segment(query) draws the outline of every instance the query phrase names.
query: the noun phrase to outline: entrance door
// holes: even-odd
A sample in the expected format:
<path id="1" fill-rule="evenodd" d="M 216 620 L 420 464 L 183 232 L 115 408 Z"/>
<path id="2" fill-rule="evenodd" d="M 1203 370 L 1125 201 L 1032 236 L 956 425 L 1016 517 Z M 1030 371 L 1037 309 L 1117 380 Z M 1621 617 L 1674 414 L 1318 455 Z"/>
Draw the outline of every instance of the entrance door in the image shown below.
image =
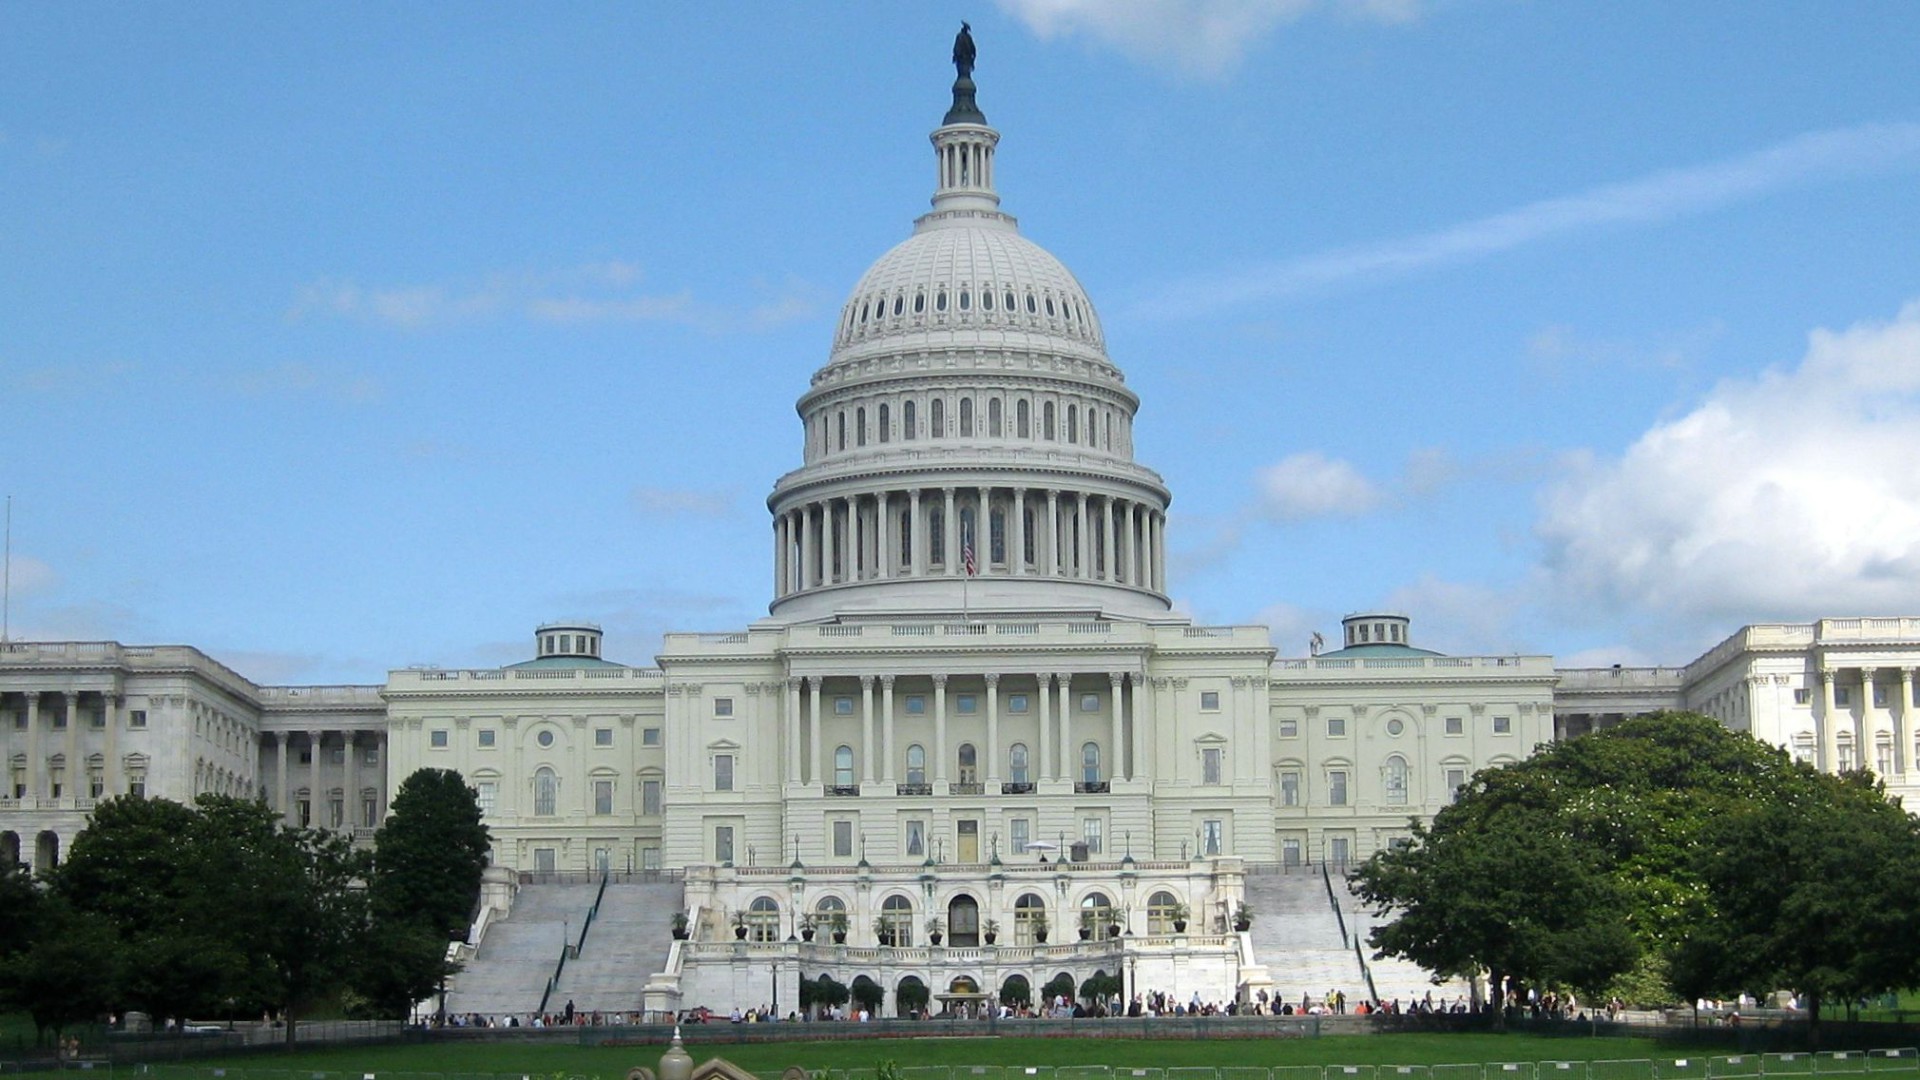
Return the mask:
<path id="1" fill-rule="evenodd" d="M 961 895 L 950 902 L 947 915 L 948 933 L 953 947 L 976 947 L 980 946 L 979 929 L 979 912 L 977 903 L 971 896 Z"/>
<path id="2" fill-rule="evenodd" d="M 979 862 L 979 824 L 977 820 L 962 820 L 957 823 L 957 858 L 960 863 L 971 864 Z"/>

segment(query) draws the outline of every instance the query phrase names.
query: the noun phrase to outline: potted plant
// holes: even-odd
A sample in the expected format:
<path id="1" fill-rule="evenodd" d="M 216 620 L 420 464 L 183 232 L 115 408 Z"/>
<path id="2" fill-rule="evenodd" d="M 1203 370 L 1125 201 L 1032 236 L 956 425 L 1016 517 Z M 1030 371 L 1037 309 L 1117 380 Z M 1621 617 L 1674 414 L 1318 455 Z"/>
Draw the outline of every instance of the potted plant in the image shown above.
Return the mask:
<path id="1" fill-rule="evenodd" d="M 936 946 L 942 944 L 944 932 L 944 924 L 941 918 L 934 916 L 927 919 L 925 926 L 932 944 Z"/>
<path id="2" fill-rule="evenodd" d="M 830 935 L 834 945 L 845 945 L 848 928 L 848 920 L 845 912 L 837 910 L 830 913 L 828 920 Z"/>
<path id="3" fill-rule="evenodd" d="M 744 940 L 747 936 L 748 929 L 745 911 L 737 909 L 732 912 L 731 920 L 736 940 Z"/>
<path id="4" fill-rule="evenodd" d="M 1037 909 L 1032 924 L 1036 943 L 1044 945 L 1048 942 L 1049 923 L 1044 909 Z"/>
<path id="5" fill-rule="evenodd" d="M 1233 924 L 1235 932 L 1245 932 L 1250 928 L 1253 916 L 1251 911 L 1245 903 L 1241 902 L 1235 908 L 1233 919 Z"/>
<path id="6" fill-rule="evenodd" d="M 1080 914 L 1079 937 L 1080 941 L 1086 941 L 1091 938 L 1095 923 L 1095 912 L 1091 909 L 1085 909 Z"/>
<path id="7" fill-rule="evenodd" d="M 1188 906 L 1182 902 L 1176 901 L 1169 910 L 1170 919 L 1175 933 L 1185 933 L 1190 913 Z"/>
<path id="8" fill-rule="evenodd" d="M 1130 922 L 1130 910 L 1124 907 L 1114 910 L 1108 928 L 1108 937 L 1117 939 L 1121 934 L 1123 925 Z"/>
<path id="9" fill-rule="evenodd" d="M 678 910 L 673 914 L 671 934 L 675 940 L 686 940 L 689 936 L 689 919 L 685 910 Z"/>
<path id="10" fill-rule="evenodd" d="M 813 915 L 804 913 L 799 916 L 800 934 L 804 942 L 812 942 L 816 935 Z"/>
<path id="11" fill-rule="evenodd" d="M 989 918 L 982 922 L 983 941 L 988 945 L 992 945 L 996 943 L 999 926 L 996 920 Z"/>

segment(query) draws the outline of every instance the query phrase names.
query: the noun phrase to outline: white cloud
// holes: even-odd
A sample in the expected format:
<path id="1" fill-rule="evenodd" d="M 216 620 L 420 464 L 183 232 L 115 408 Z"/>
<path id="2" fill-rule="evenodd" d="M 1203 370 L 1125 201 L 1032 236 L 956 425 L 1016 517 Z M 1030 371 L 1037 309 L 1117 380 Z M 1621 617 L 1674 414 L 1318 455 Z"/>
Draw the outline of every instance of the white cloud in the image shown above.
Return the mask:
<path id="1" fill-rule="evenodd" d="M 382 383 L 373 376 L 300 362 L 291 361 L 280 364 L 237 373 L 228 379 L 228 385 L 235 392 L 248 397 L 287 397 L 299 399 L 322 399 L 345 404 L 364 404 L 378 400 L 385 393 Z"/>
<path id="2" fill-rule="evenodd" d="M 1494 655 L 1526 650 L 1517 641 L 1515 628 L 1528 603 L 1524 593 L 1481 584 L 1450 581 L 1426 574 L 1410 584 L 1392 590 L 1385 598 L 1384 609 L 1407 613 L 1412 619 L 1409 631 L 1414 646 L 1457 655 Z"/>
<path id="3" fill-rule="evenodd" d="M 30 556 L 17 553 L 12 555 L 8 577 L 13 595 L 20 596 L 52 590 L 58 583 L 59 579 L 51 565 L 40 559 Z"/>
<path id="4" fill-rule="evenodd" d="M 1328 643 L 1327 648 L 1338 648 L 1337 617 L 1330 612 L 1312 610 L 1284 602 L 1266 606 L 1254 615 L 1254 624 L 1268 626 L 1271 641 L 1282 657 L 1303 657 L 1309 655 L 1312 636 L 1316 632 L 1321 632 Z"/>
<path id="5" fill-rule="evenodd" d="M 1607 226 L 1655 222 L 1708 211 L 1794 185 L 1853 175 L 1920 168 L 1920 122 L 1865 125 L 1808 133 L 1733 159 L 1671 170 L 1538 202 L 1430 232 L 1302 257 L 1215 279 L 1181 284 L 1142 307 L 1144 314 L 1190 318 L 1242 303 L 1276 299 L 1334 287 L 1392 279 L 1434 267 L 1469 262 L 1530 245 Z"/>
<path id="6" fill-rule="evenodd" d="M 1023 22 L 1043 42 L 1066 36 L 1084 36 L 1148 64 L 1170 67 L 1185 74 L 1216 78 L 1235 70 L 1250 47 L 1282 25 L 1298 19 L 1319 7 L 1375 22 L 1404 23 L 1417 17 L 1424 3 L 1417 0 L 1120 0 L 998 0 L 1000 7 Z"/>
<path id="7" fill-rule="evenodd" d="M 664 488 L 638 485 L 630 494 L 635 510 L 650 516 L 677 517 L 684 516 L 707 517 L 723 517 L 733 510 L 733 497 L 723 492 Z"/>
<path id="8" fill-rule="evenodd" d="M 1546 547 L 1543 570 L 1557 603 L 1594 605 L 1695 623 L 1805 618 L 1846 613 L 1911 613 L 1920 594 L 1920 389 L 1920 300 L 1889 322 L 1862 324 L 1841 332 L 1815 331 L 1800 364 L 1717 386 L 1692 412 L 1651 428 L 1617 460 L 1584 460 L 1549 491 L 1536 530 Z"/>
<path id="9" fill-rule="evenodd" d="M 1302 521 L 1321 518 L 1358 516 L 1372 510 L 1381 500 L 1381 490 L 1345 460 L 1327 458 L 1318 452 L 1309 451 L 1292 455 L 1262 469 L 1258 475 L 1258 509 L 1264 516 L 1284 522 Z"/>

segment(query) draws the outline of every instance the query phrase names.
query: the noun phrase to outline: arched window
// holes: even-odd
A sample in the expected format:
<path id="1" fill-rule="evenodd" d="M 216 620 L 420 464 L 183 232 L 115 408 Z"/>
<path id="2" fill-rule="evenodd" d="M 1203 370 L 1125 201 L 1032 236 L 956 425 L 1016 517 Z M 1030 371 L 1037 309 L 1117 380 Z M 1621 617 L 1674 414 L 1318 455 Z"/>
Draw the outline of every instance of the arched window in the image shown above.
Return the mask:
<path id="1" fill-rule="evenodd" d="M 866 410 L 864 406 L 856 408 L 856 445 L 863 446 L 867 444 L 867 417 Z"/>
<path id="2" fill-rule="evenodd" d="M 1014 945 L 1033 945 L 1041 942 L 1047 926 L 1046 906 L 1043 898 L 1038 894 L 1029 892 L 1022 895 L 1016 900 L 1014 907 Z"/>
<path id="3" fill-rule="evenodd" d="M 1029 754 L 1027 746 L 1023 743 L 1014 743 L 1009 750 L 1009 778 L 1012 783 L 1025 784 L 1030 782 L 1029 771 Z"/>
<path id="4" fill-rule="evenodd" d="M 1078 407 L 1073 404 L 1067 404 L 1065 418 L 1066 424 L 1066 442 L 1076 444 L 1079 440 L 1078 415 Z"/>
<path id="5" fill-rule="evenodd" d="M 1396 755 L 1387 758 L 1383 772 L 1383 783 L 1386 803 L 1390 805 L 1405 805 L 1408 800 L 1408 766 L 1404 758 Z"/>
<path id="6" fill-rule="evenodd" d="M 926 755 L 923 746 L 916 743 L 908 746 L 906 753 L 907 775 L 907 784 L 922 785 L 927 784 L 926 773 Z"/>
<path id="7" fill-rule="evenodd" d="M 913 913 L 911 902 L 904 896 L 894 893 L 883 902 L 878 928 L 881 943 L 898 947 L 907 947 L 913 944 Z"/>
<path id="8" fill-rule="evenodd" d="M 1002 415 L 1002 402 L 1000 398 L 995 397 L 988 400 L 988 429 L 987 433 L 989 437 L 999 437 L 1003 434 Z"/>
<path id="9" fill-rule="evenodd" d="M 944 399 L 936 397 L 932 401 L 929 408 L 930 430 L 930 437 L 936 439 L 943 438 L 945 434 Z"/>
<path id="10" fill-rule="evenodd" d="M 954 947 L 979 947 L 980 924 L 978 903 L 971 895 L 961 894 L 949 902 L 947 912 L 947 927 L 948 943 Z"/>
<path id="11" fill-rule="evenodd" d="M 829 935 L 838 934 L 844 935 L 848 926 L 847 910 L 844 901 L 835 896 L 824 896 L 816 904 L 813 920 L 818 930 Z"/>
<path id="12" fill-rule="evenodd" d="M 847 417 L 845 412 L 841 411 L 838 415 L 837 436 L 837 448 L 840 452 L 847 448 Z"/>
<path id="13" fill-rule="evenodd" d="M 1030 509 L 1023 509 L 1022 558 L 1026 566 L 1032 566 L 1036 564 L 1035 528 L 1035 519 L 1034 512 Z"/>
<path id="14" fill-rule="evenodd" d="M 891 425 L 891 412 L 889 404 L 883 403 L 878 408 L 878 443 L 890 443 Z"/>
<path id="15" fill-rule="evenodd" d="M 1016 437 L 1023 439 L 1030 438 L 1030 403 L 1024 399 L 1016 401 L 1015 411 L 1016 421 Z"/>
<path id="16" fill-rule="evenodd" d="M 912 563 L 913 525 L 911 510 L 902 510 L 899 517 L 899 567 L 910 567 Z"/>
<path id="17" fill-rule="evenodd" d="M 896 294 L 893 300 L 892 309 L 892 315 L 897 318 L 902 314 L 904 303 L 904 294 Z"/>
<path id="18" fill-rule="evenodd" d="M 972 398 L 963 397 L 959 403 L 959 413 L 960 435 L 968 438 L 974 434 L 974 414 Z"/>
<path id="19" fill-rule="evenodd" d="M 1100 782 L 1101 776 L 1100 747 L 1095 742 L 1086 742 L 1081 749 L 1083 781 L 1089 784 L 1096 784 Z"/>
<path id="20" fill-rule="evenodd" d="M 959 748 L 957 754 L 959 782 L 965 784 L 972 784 L 978 782 L 977 751 L 972 743 L 962 743 Z"/>
<path id="21" fill-rule="evenodd" d="M 854 775 L 853 752 L 849 746 L 841 745 L 834 750 L 834 784 L 838 787 L 851 787 L 854 783 Z"/>
<path id="22" fill-rule="evenodd" d="M 1006 511 L 1002 508 L 994 508 L 990 515 L 989 557 L 992 563 L 998 565 L 1005 564 L 1007 560 L 1006 543 Z"/>
<path id="23" fill-rule="evenodd" d="M 749 906 L 746 916 L 746 923 L 749 929 L 748 939 L 757 942 L 773 942 L 779 940 L 780 922 L 780 912 L 777 902 L 769 897 L 762 896 L 753 900 Z"/>
<path id="24" fill-rule="evenodd" d="M 1162 890 L 1151 894 L 1148 903 L 1148 933 L 1158 935 L 1175 933 L 1174 924 L 1179 913 L 1179 902 L 1177 897 L 1169 891 Z"/>
<path id="25" fill-rule="evenodd" d="M 1086 936 L 1096 940 L 1105 940 L 1115 935 L 1117 917 L 1110 899 L 1104 892 L 1093 892 L 1083 899 L 1080 906 L 1080 929 L 1087 932 Z"/>
<path id="26" fill-rule="evenodd" d="M 535 794 L 534 815 L 539 816 L 552 816 L 556 814 L 558 779 L 553 769 L 543 766 L 536 771 L 534 780 Z"/>
<path id="27" fill-rule="evenodd" d="M 913 303 L 913 311 L 915 315 L 923 314 L 925 309 L 925 296 L 924 291 L 917 291 Z"/>
<path id="28" fill-rule="evenodd" d="M 1050 441 L 1055 439 L 1055 404 L 1050 401 L 1043 404 L 1042 413 L 1042 438 Z"/>
<path id="29" fill-rule="evenodd" d="M 903 440 L 913 440 L 917 438 L 916 403 L 912 400 L 908 400 L 902 403 L 902 418 Z"/>

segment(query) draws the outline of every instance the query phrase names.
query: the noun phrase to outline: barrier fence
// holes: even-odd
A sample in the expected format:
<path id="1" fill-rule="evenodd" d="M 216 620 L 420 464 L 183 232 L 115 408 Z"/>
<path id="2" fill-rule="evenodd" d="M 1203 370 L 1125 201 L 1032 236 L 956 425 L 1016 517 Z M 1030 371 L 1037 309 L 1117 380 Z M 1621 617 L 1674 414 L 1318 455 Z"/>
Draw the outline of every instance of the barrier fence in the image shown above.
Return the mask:
<path id="1" fill-rule="evenodd" d="M 1479 1064 L 1274 1066 L 1143 1068 L 1096 1066 L 930 1066 L 898 1068 L 898 1080 L 1767 1080 L 1848 1076 L 1909 1077 L 1920 1080 L 1920 1052 L 1913 1048 L 1862 1051 L 1689 1055 L 1632 1060 L 1501 1062 Z M 96 1080 L 157 1080 L 601 1080 L 584 1074 L 421 1072 L 390 1071 L 353 1072 L 173 1065 L 112 1066 L 102 1062 L 73 1062 L 66 1068 L 87 1072 Z M 820 1070 L 811 1074 L 811 1080 L 879 1080 L 877 1068 Z"/>

